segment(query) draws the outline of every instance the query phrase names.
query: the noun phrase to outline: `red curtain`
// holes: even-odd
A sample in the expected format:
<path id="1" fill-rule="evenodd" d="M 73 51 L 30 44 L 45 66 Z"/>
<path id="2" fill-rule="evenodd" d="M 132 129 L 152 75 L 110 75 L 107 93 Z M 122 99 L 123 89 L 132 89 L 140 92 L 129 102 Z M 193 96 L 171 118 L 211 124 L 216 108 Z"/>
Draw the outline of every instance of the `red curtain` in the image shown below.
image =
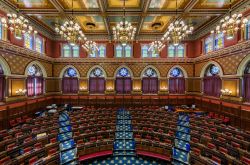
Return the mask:
<path id="1" fill-rule="evenodd" d="M 30 96 L 34 96 L 35 95 L 34 82 L 34 77 L 27 77 L 27 95 Z"/>
<path id="2" fill-rule="evenodd" d="M 183 77 L 171 77 L 169 80 L 169 93 L 176 94 L 184 94 L 185 92 L 185 78 Z"/>
<path id="3" fill-rule="evenodd" d="M 35 77 L 36 84 L 35 85 L 36 90 L 34 91 L 36 91 L 35 95 L 39 95 L 43 94 L 43 77 Z"/>
<path id="4" fill-rule="evenodd" d="M 76 77 L 64 77 L 62 81 L 62 92 L 65 93 L 77 93 L 79 88 L 78 83 L 78 78 Z"/>
<path id="5" fill-rule="evenodd" d="M 203 78 L 203 90 L 204 94 L 209 96 L 220 97 L 221 92 L 222 82 L 219 76 L 208 76 Z"/>
<path id="6" fill-rule="evenodd" d="M 4 98 L 5 86 L 5 79 L 4 75 L 0 75 L 0 100 L 1 102 Z"/>
<path id="7" fill-rule="evenodd" d="M 117 77 L 115 83 L 115 88 L 117 93 L 120 94 L 127 94 L 131 93 L 132 87 L 132 81 L 130 77 Z"/>
<path id="8" fill-rule="evenodd" d="M 142 92 L 146 94 L 147 93 L 153 93 L 153 94 L 158 92 L 158 78 L 156 77 L 144 77 L 142 80 Z"/>
<path id="9" fill-rule="evenodd" d="M 101 77 L 90 77 L 89 82 L 89 92 L 92 93 L 104 93 L 105 89 L 105 79 Z"/>
<path id="10" fill-rule="evenodd" d="M 250 74 L 245 74 L 243 78 L 244 89 L 243 90 L 243 96 L 245 101 L 250 102 Z"/>

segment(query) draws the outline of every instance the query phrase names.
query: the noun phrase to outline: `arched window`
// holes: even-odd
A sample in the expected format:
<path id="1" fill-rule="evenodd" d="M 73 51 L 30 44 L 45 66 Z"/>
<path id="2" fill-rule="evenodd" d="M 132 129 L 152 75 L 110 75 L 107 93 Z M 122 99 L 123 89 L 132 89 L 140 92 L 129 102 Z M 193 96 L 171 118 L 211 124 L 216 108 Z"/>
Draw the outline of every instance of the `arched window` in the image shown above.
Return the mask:
<path id="1" fill-rule="evenodd" d="M 177 57 L 184 57 L 184 48 L 183 44 L 179 44 L 177 47 Z"/>
<path id="2" fill-rule="evenodd" d="M 36 37 L 35 42 L 35 50 L 40 53 L 44 52 L 43 51 L 43 43 L 41 38 L 40 37 Z"/>
<path id="3" fill-rule="evenodd" d="M 123 47 L 120 45 L 116 45 L 115 51 L 116 53 L 116 57 L 122 57 L 123 55 Z"/>
<path id="4" fill-rule="evenodd" d="M 64 44 L 62 48 L 62 57 L 79 57 L 80 49 L 78 45 L 76 45 L 72 46 L 68 44 Z"/>
<path id="5" fill-rule="evenodd" d="M 131 75 L 128 69 L 124 67 L 122 68 L 120 68 L 117 73 L 116 77 L 115 86 L 116 92 L 119 94 L 127 94 L 131 93 L 132 89 L 132 84 Z"/>
<path id="6" fill-rule="evenodd" d="M 248 62 L 244 71 L 243 82 L 243 96 L 245 101 L 250 102 L 250 62 Z"/>
<path id="7" fill-rule="evenodd" d="M 209 53 L 209 52 L 213 51 L 213 36 L 210 36 L 206 38 L 205 41 L 205 53 Z"/>
<path id="8" fill-rule="evenodd" d="M 92 93 L 104 93 L 105 89 L 105 79 L 104 74 L 102 70 L 99 68 L 98 67 L 94 68 L 90 73 L 89 82 L 89 92 Z"/>
<path id="9" fill-rule="evenodd" d="M 215 51 L 216 50 L 220 49 L 224 47 L 224 34 L 222 33 L 218 34 L 215 36 L 215 45 L 214 43 L 215 47 Z"/>
<path id="10" fill-rule="evenodd" d="M 70 67 L 66 69 L 63 76 L 62 83 L 62 92 L 65 93 L 77 93 L 79 88 L 78 81 L 77 73 L 75 69 L 71 67 Z"/>
<path id="11" fill-rule="evenodd" d="M 98 50 L 92 52 L 94 53 L 90 54 L 90 57 L 105 57 L 106 55 L 106 46 L 104 44 L 100 44 L 99 46 L 98 44 Z"/>
<path id="12" fill-rule="evenodd" d="M 4 33 L 2 22 L 0 20 L 0 40 L 4 39 L 3 38 L 3 31 Z M 1 18 L 0 17 L 0 19 L 1 19 Z"/>
<path id="13" fill-rule="evenodd" d="M 205 95 L 211 96 L 218 97 L 220 96 L 222 84 L 221 79 L 219 76 L 220 71 L 219 67 L 218 67 L 213 64 L 210 64 L 206 70 L 203 80 L 203 91 Z"/>
<path id="14" fill-rule="evenodd" d="M 249 40 L 250 38 L 250 20 L 248 20 L 248 22 L 246 26 L 246 35 L 245 33 L 246 40 Z"/>
<path id="15" fill-rule="evenodd" d="M 169 93 L 176 94 L 184 94 L 185 92 L 185 80 L 184 75 L 181 69 L 177 67 L 176 67 L 172 69 L 171 69 L 169 77 Z"/>
<path id="16" fill-rule="evenodd" d="M 146 69 L 143 74 L 142 83 L 142 91 L 144 94 L 148 94 L 151 93 L 156 94 L 158 91 L 158 77 L 157 72 L 152 68 L 150 67 Z"/>
<path id="17" fill-rule="evenodd" d="M 168 47 L 168 57 L 184 57 L 185 53 L 185 51 L 184 44 L 179 44 L 178 46 L 170 45 Z"/>
<path id="18" fill-rule="evenodd" d="M 28 69 L 27 86 L 27 95 L 29 96 L 33 96 L 42 95 L 43 93 L 43 88 L 44 84 L 43 75 L 41 70 L 39 66 L 37 65 L 31 65 L 31 67 L 30 65 Z"/>
<path id="19" fill-rule="evenodd" d="M 149 47 L 147 44 L 143 44 L 141 48 L 141 51 L 142 57 L 149 57 L 148 51 Z"/>
<path id="20" fill-rule="evenodd" d="M 72 51 L 73 57 L 79 57 L 79 47 L 80 46 L 76 45 L 72 47 Z"/>
<path id="21" fill-rule="evenodd" d="M 0 100 L 1 102 L 4 98 L 5 88 L 5 78 L 3 69 L 1 65 L 0 66 Z"/>
<path id="22" fill-rule="evenodd" d="M 168 57 L 175 57 L 175 47 L 173 45 L 169 45 L 168 48 Z"/>
<path id="23" fill-rule="evenodd" d="M 29 33 L 25 33 L 24 36 L 24 43 L 25 47 L 29 49 L 33 49 L 33 38 Z"/>
<path id="24" fill-rule="evenodd" d="M 130 45 L 123 46 L 119 44 L 115 46 L 115 51 L 116 57 L 132 57 L 132 46 Z"/>

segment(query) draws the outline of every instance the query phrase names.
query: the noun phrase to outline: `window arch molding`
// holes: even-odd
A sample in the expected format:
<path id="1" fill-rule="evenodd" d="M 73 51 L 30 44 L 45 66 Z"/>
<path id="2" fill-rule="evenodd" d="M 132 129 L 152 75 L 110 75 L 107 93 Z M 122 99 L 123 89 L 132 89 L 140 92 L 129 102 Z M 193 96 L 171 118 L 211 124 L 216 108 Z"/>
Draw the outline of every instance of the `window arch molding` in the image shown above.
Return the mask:
<path id="1" fill-rule="evenodd" d="M 26 66 L 25 73 L 26 78 L 28 75 L 28 71 L 29 67 L 34 66 L 32 65 L 36 65 L 40 68 L 43 75 L 43 77 L 47 77 L 47 73 L 43 65 L 38 61 L 33 61 L 31 62 Z"/>
<path id="2" fill-rule="evenodd" d="M 208 68 L 209 67 L 211 66 L 209 65 L 214 65 L 218 67 L 220 69 L 220 73 L 219 71 L 218 76 L 222 77 L 224 75 L 222 67 L 219 65 L 220 64 L 214 61 L 211 61 L 209 62 L 203 66 L 202 71 L 201 69 L 200 76 L 201 78 L 205 77 L 205 74 Z"/>
<path id="3" fill-rule="evenodd" d="M 76 71 L 77 75 L 77 76 L 75 77 L 80 78 L 80 74 L 78 70 L 72 65 L 66 65 L 61 71 L 59 77 L 62 78 L 64 77 L 64 74 L 67 69 L 72 68 Z"/>
<path id="4" fill-rule="evenodd" d="M 134 75 L 132 71 L 129 67 L 125 65 L 122 65 L 118 67 L 114 73 L 113 79 L 114 77 L 115 79 L 118 73 L 121 68 L 125 68 L 128 69 L 128 70 L 130 73 L 131 78 L 133 79 Z"/>
<path id="5" fill-rule="evenodd" d="M 1 55 L 0 57 L 0 63 L 3 70 L 5 76 L 7 76 L 11 75 L 11 71 L 9 65 L 6 61 Z"/>
<path id="6" fill-rule="evenodd" d="M 238 66 L 237 71 L 237 75 L 235 76 L 243 76 L 244 75 L 244 71 L 246 67 L 250 61 L 250 55 L 247 55 L 240 63 Z"/>
<path id="7" fill-rule="evenodd" d="M 175 68 L 177 68 L 181 70 L 185 79 L 186 77 L 187 79 L 188 75 L 186 71 L 182 66 L 178 65 L 173 65 L 175 66 L 172 66 L 169 70 L 167 74 L 167 78 L 170 78 L 171 76 L 171 71 Z"/>
<path id="8" fill-rule="evenodd" d="M 93 66 L 88 70 L 87 77 L 85 78 L 89 78 L 92 71 L 97 68 L 101 69 L 103 73 L 105 80 L 107 77 L 107 75 L 105 70 L 99 65 L 95 65 Z"/>
<path id="9" fill-rule="evenodd" d="M 142 79 L 144 74 L 147 69 L 151 68 L 155 70 L 157 74 L 158 79 L 162 78 L 161 77 L 159 70 L 154 66 L 153 65 L 149 65 L 147 66 L 141 71 L 140 78 Z"/>

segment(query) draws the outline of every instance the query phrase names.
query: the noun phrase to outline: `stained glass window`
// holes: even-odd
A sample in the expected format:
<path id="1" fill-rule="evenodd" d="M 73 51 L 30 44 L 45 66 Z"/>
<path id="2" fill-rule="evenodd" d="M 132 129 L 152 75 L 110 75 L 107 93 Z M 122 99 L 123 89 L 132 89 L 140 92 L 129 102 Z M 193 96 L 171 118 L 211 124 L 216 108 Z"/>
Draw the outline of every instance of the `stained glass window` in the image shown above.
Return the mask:
<path id="1" fill-rule="evenodd" d="M 215 38 L 215 50 L 216 50 L 220 49 L 224 47 L 224 34 L 222 33 L 218 34 L 217 34 Z"/>
<path id="2" fill-rule="evenodd" d="M 157 77 L 157 72 L 154 70 L 156 69 L 154 69 L 150 67 L 151 68 L 146 69 L 143 75 L 145 77 Z"/>
<path id="3" fill-rule="evenodd" d="M 169 45 L 168 48 L 168 57 L 174 57 L 175 55 L 175 47 L 173 45 Z"/>
<path id="4" fill-rule="evenodd" d="M 250 38 L 250 20 L 248 20 L 248 22 L 246 26 L 246 39 L 249 40 Z"/>
<path id="5" fill-rule="evenodd" d="M 214 65 L 213 63 L 212 65 L 210 65 L 206 71 L 206 76 L 209 76 L 218 75 L 220 71 L 219 67 Z"/>
<path id="6" fill-rule="evenodd" d="M 104 77 L 103 71 L 99 68 L 98 67 L 94 69 L 93 69 L 90 74 L 90 77 Z"/>
<path id="7" fill-rule="evenodd" d="M 35 44 L 35 50 L 40 53 L 44 52 L 43 51 L 43 45 L 42 40 L 38 37 L 36 37 Z"/>
<path id="8" fill-rule="evenodd" d="M 173 77 L 183 77 L 183 73 L 182 73 L 181 69 L 180 69 L 176 67 L 177 68 L 173 68 L 170 73 L 170 76 Z"/>
<path id="9" fill-rule="evenodd" d="M 142 44 L 141 51 L 142 57 L 149 57 L 148 52 L 148 45 L 144 44 L 143 46 Z"/>
<path id="10" fill-rule="evenodd" d="M 177 46 L 177 57 L 184 57 L 184 46 L 181 44 Z"/>
<path id="11" fill-rule="evenodd" d="M 206 38 L 205 41 L 205 53 L 207 53 L 213 51 L 213 36 L 210 36 Z"/>
<path id="12" fill-rule="evenodd" d="M 123 50 L 122 52 L 123 49 L 121 45 L 117 45 L 115 51 L 116 49 L 116 57 L 122 57 L 122 56 L 123 52 L 122 54 Z"/>
<path id="13" fill-rule="evenodd" d="M 75 69 L 71 67 L 70 67 L 65 71 L 64 76 L 65 77 L 77 77 L 77 73 Z"/>
<path id="14" fill-rule="evenodd" d="M 24 43 L 25 47 L 29 49 L 33 49 L 33 38 L 30 34 L 26 33 L 24 35 Z"/>
<path id="15" fill-rule="evenodd" d="M 3 38 L 3 27 L 1 21 L 0 22 L 0 40 L 4 39 Z"/>
<path id="16" fill-rule="evenodd" d="M 130 74 L 128 69 L 124 67 L 120 69 L 119 70 L 117 76 L 118 77 L 130 77 Z"/>
<path id="17" fill-rule="evenodd" d="M 105 57 L 106 55 L 106 49 L 105 45 L 100 45 L 99 48 L 99 57 Z"/>
<path id="18" fill-rule="evenodd" d="M 131 57 L 132 51 L 132 49 L 130 45 L 126 45 L 125 48 L 125 57 Z"/>
<path id="19" fill-rule="evenodd" d="M 71 46 L 67 44 L 64 44 L 62 50 L 62 56 L 65 57 L 79 57 L 80 49 L 78 45 Z"/>
<path id="20" fill-rule="evenodd" d="M 72 50 L 73 57 L 79 57 L 79 46 L 74 46 L 73 45 Z"/>

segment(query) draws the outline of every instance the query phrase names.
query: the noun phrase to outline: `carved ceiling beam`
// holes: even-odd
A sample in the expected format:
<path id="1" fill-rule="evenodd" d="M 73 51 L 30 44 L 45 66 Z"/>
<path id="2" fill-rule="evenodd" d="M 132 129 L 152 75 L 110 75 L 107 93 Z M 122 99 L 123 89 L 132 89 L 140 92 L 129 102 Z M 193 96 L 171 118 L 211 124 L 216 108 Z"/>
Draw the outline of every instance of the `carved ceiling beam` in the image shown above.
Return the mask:
<path id="1" fill-rule="evenodd" d="M 108 33 L 108 35 L 111 41 L 111 34 L 112 36 L 111 31 L 109 24 L 109 20 L 105 14 L 106 10 L 103 3 L 103 0 L 98 0 L 97 2 L 100 10 L 102 14 L 105 27 Z"/>
<path id="2" fill-rule="evenodd" d="M 62 14 L 64 13 L 64 9 L 62 5 L 61 6 L 60 2 L 57 1 L 59 0 L 49 0 L 50 2 L 58 11 L 59 12 Z"/>
<path id="3" fill-rule="evenodd" d="M 199 1 L 200 0 L 190 0 L 186 6 L 185 6 L 184 10 L 185 12 L 189 12 Z"/>
<path id="4" fill-rule="evenodd" d="M 143 25 L 146 15 L 147 12 L 149 8 L 151 1 L 152 0 L 145 0 L 144 2 L 142 11 L 143 11 L 141 15 L 140 20 L 137 26 L 137 30 L 136 35 L 137 36 L 140 34 L 141 28 Z"/>

